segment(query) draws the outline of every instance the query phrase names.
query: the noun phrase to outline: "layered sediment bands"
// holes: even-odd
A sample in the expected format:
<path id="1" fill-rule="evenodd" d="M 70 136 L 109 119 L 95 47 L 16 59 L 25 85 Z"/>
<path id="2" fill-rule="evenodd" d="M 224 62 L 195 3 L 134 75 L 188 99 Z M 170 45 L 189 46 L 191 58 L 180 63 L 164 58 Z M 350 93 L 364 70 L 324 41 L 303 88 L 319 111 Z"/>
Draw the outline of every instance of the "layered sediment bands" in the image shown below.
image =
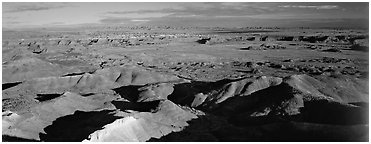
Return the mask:
<path id="1" fill-rule="evenodd" d="M 336 35 L 320 34 L 301 35 L 296 34 L 292 35 L 278 35 L 266 33 L 262 33 L 258 34 L 254 34 L 245 36 L 230 36 L 226 35 L 220 36 L 211 36 L 203 38 L 199 38 L 196 42 L 200 44 L 208 44 L 210 45 L 226 43 L 231 42 L 247 42 L 251 41 L 260 42 L 300 42 L 313 43 L 332 44 L 336 43 L 343 44 L 353 44 L 357 46 L 356 42 L 357 43 L 360 41 L 367 41 L 367 35 L 354 35 L 340 34 Z"/>
<path id="2" fill-rule="evenodd" d="M 138 142 L 150 140 L 148 139 L 153 138 L 160 138 L 172 132 L 177 132 L 181 130 L 189 124 L 186 122 L 192 119 L 197 118 L 197 115 L 193 113 L 190 109 L 186 109 L 182 108 L 168 100 L 165 100 L 160 103 L 157 109 L 153 112 L 141 112 L 125 118 L 119 119 L 110 124 L 106 125 L 102 130 L 99 130 L 89 135 L 89 137 L 86 141 L 98 142 L 109 141 L 115 142 L 120 141 Z"/>
<path id="3" fill-rule="evenodd" d="M 268 30 L 268 31 L 263 30 L 261 31 L 238 32 L 222 31 L 217 31 L 210 35 L 200 37 L 200 34 L 170 34 L 166 32 L 162 34 L 129 32 L 119 36 L 113 36 L 110 34 L 106 33 L 107 35 L 111 35 L 113 37 L 96 37 L 89 35 L 84 38 L 73 39 L 67 38 L 56 38 L 37 40 L 33 39 L 21 40 L 4 40 L 3 47 L 27 47 L 29 51 L 37 54 L 46 53 L 48 49 L 53 49 L 53 47 L 72 47 L 107 46 L 120 47 L 125 46 L 152 45 L 156 45 L 167 44 L 171 41 L 182 41 L 190 39 L 200 44 L 216 44 L 232 42 L 268 41 L 273 42 L 277 41 L 281 42 L 282 41 L 317 43 L 344 43 L 353 44 L 354 41 L 367 39 L 368 34 L 344 33 L 339 32 L 335 34 L 322 33 L 300 34 L 280 34 L 275 31 Z M 233 33 L 235 34 L 240 33 L 245 35 L 228 35 Z"/>

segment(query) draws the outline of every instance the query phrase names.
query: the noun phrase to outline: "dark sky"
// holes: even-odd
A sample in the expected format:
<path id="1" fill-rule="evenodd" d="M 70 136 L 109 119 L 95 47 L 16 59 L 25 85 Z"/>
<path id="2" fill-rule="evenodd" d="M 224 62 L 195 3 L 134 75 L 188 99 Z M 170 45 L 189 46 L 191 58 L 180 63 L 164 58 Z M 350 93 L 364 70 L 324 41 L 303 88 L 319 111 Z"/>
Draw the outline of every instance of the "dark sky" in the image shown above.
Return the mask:
<path id="1" fill-rule="evenodd" d="M 102 2 L 98 3 L 34 3 L 3 3 L 3 7 L 2 11 L 3 15 L 3 27 L 11 27 L 44 26 L 84 24 L 129 24 L 133 25 L 144 24 L 150 24 L 154 25 L 158 24 L 204 26 L 257 26 L 261 25 L 274 26 L 312 26 L 319 25 L 346 26 L 363 24 L 364 26 L 368 21 L 368 3 L 354 3 L 350 2 L 342 3 L 333 2 L 325 3 L 308 3 L 279 2 L 275 3 L 269 2 L 258 3 L 248 2 L 241 3 L 237 2 L 215 3 L 201 3 L 197 2 L 177 3 L 166 3 L 162 2 L 152 3 L 106 3 Z"/>

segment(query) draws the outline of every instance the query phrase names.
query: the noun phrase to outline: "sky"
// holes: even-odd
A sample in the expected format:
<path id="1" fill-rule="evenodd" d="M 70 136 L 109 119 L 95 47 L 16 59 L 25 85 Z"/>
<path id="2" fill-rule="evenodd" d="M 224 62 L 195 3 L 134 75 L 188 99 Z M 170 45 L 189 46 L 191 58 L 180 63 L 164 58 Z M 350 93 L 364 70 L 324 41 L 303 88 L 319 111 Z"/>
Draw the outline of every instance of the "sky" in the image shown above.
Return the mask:
<path id="1" fill-rule="evenodd" d="M 275 3 L 271 2 L 256 3 L 250 2 L 226 2 L 222 3 L 218 2 L 177 2 L 173 3 L 165 2 L 157 2 L 153 3 L 145 2 L 140 3 L 126 2 L 97 2 L 93 3 L 85 2 L 67 2 L 63 3 L 57 2 L 46 3 L 34 2 L 2 2 L 2 24 L 3 28 L 56 26 L 66 25 L 100 24 L 111 25 L 109 24 L 136 25 L 144 24 L 153 25 L 159 24 L 202 26 L 256 26 L 261 25 L 274 26 L 287 25 L 302 26 L 314 24 L 333 25 L 350 25 L 368 22 L 368 3 L 353 3 L 349 2 L 345 3 L 330 2 L 328 3 L 308 2 L 304 3 L 292 2 L 279 2 Z M 367 21 L 359 21 L 359 19 L 366 19 Z"/>

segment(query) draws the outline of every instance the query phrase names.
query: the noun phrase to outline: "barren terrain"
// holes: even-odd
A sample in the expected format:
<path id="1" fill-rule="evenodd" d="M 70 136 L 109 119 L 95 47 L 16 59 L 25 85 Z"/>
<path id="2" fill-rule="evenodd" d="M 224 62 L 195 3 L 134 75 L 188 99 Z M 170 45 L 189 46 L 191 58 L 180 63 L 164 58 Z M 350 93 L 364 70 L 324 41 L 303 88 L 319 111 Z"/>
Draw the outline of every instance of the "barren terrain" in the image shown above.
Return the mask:
<path id="1" fill-rule="evenodd" d="M 116 27 L 54 28 L 23 30 L 3 30 L 2 47 L 2 135 L 3 141 L 150 141 L 210 142 L 219 141 L 369 141 L 368 103 L 369 99 L 368 82 L 368 31 L 359 29 L 260 28 L 256 27 L 238 28 L 173 27 L 165 26 Z"/>

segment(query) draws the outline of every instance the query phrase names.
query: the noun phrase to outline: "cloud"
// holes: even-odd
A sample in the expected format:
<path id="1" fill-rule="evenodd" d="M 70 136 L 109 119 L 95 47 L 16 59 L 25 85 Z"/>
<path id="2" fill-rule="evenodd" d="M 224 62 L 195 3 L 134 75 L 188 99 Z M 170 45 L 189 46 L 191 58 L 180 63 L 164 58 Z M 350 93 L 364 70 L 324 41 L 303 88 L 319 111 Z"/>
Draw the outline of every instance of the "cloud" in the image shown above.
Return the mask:
<path id="1" fill-rule="evenodd" d="M 47 10 L 51 9 L 62 8 L 70 6 L 72 6 L 67 3 L 49 3 L 31 2 L 4 2 L 3 5 L 3 13 L 13 13 L 31 11 L 36 11 Z"/>
<path id="2" fill-rule="evenodd" d="M 101 23 L 106 24 L 129 24 L 134 23 L 145 22 L 152 21 L 149 19 L 140 19 L 124 18 L 111 17 L 108 17 L 104 18 L 98 21 Z"/>
<path id="3" fill-rule="evenodd" d="M 6 22 L 3 22 L 3 24 L 20 24 L 22 22 L 16 21 L 10 21 Z"/>
<path id="4" fill-rule="evenodd" d="M 138 22 L 146 22 L 151 20 L 145 19 L 133 19 L 129 21 Z"/>
<path id="5" fill-rule="evenodd" d="M 106 12 L 109 14 L 134 14 L 132 13 L 139 14 L 154 13 L 170 13 L 177 12 L 177 10 L 170 8 L 166 9 L 156 10 L 144 10 L 128 11 L 120 11 Z"/>
<path id="6" fill-rule="evenodd" d="M 193 17 L 193 18 L 198 17 L 203 17 L 200 15 L 193 15 L 195 14 L 189 15 L 184 15 L 178 14 L 176 15 L 172 15 L 172 17 L 184 18 L 188 18 Z"/>
<path id="7" fill-rule="evenodd" d="M 336 5 L 320 5 L 316 6 L 312 5 L 282 5 L 277 7 L 286 8 L 301 8 L 316 9 L 337 9 L 340 7 Z"/>
<path id="8" fill-rule="evenodd" d="M 146 10 L 124 11 L 115 11 L 107 12 L 106 14 L 120 15 L 131 14 L 142 14 L 159 13 L 166 14 L 172 17 L 183 17 L 206 16 L 210 16 L 214 17 L 223 16 L 239 16 L 252 15 L 268 13 L 274 13 L 277 9 L 276 5 L 272 3 L 217 3 L 214 2 L 210 3 L 183 3 L 180 7 L 174 8 L 169 8 L 154 10 Z"/>
<path id="9" fill-rule="evenodd" d="M 48 24 L 50 25 L 62 25 L 67 23 L 64 22 L 54 22 L 52 23 Z"/>
<path id="10" fill-rule="evenodd" d="M 106 18 L 99 20 L 100 23 L 107 24 L 117 24 L 126 23 L 130 21 L 130 19 L 126 18 Z"/>

